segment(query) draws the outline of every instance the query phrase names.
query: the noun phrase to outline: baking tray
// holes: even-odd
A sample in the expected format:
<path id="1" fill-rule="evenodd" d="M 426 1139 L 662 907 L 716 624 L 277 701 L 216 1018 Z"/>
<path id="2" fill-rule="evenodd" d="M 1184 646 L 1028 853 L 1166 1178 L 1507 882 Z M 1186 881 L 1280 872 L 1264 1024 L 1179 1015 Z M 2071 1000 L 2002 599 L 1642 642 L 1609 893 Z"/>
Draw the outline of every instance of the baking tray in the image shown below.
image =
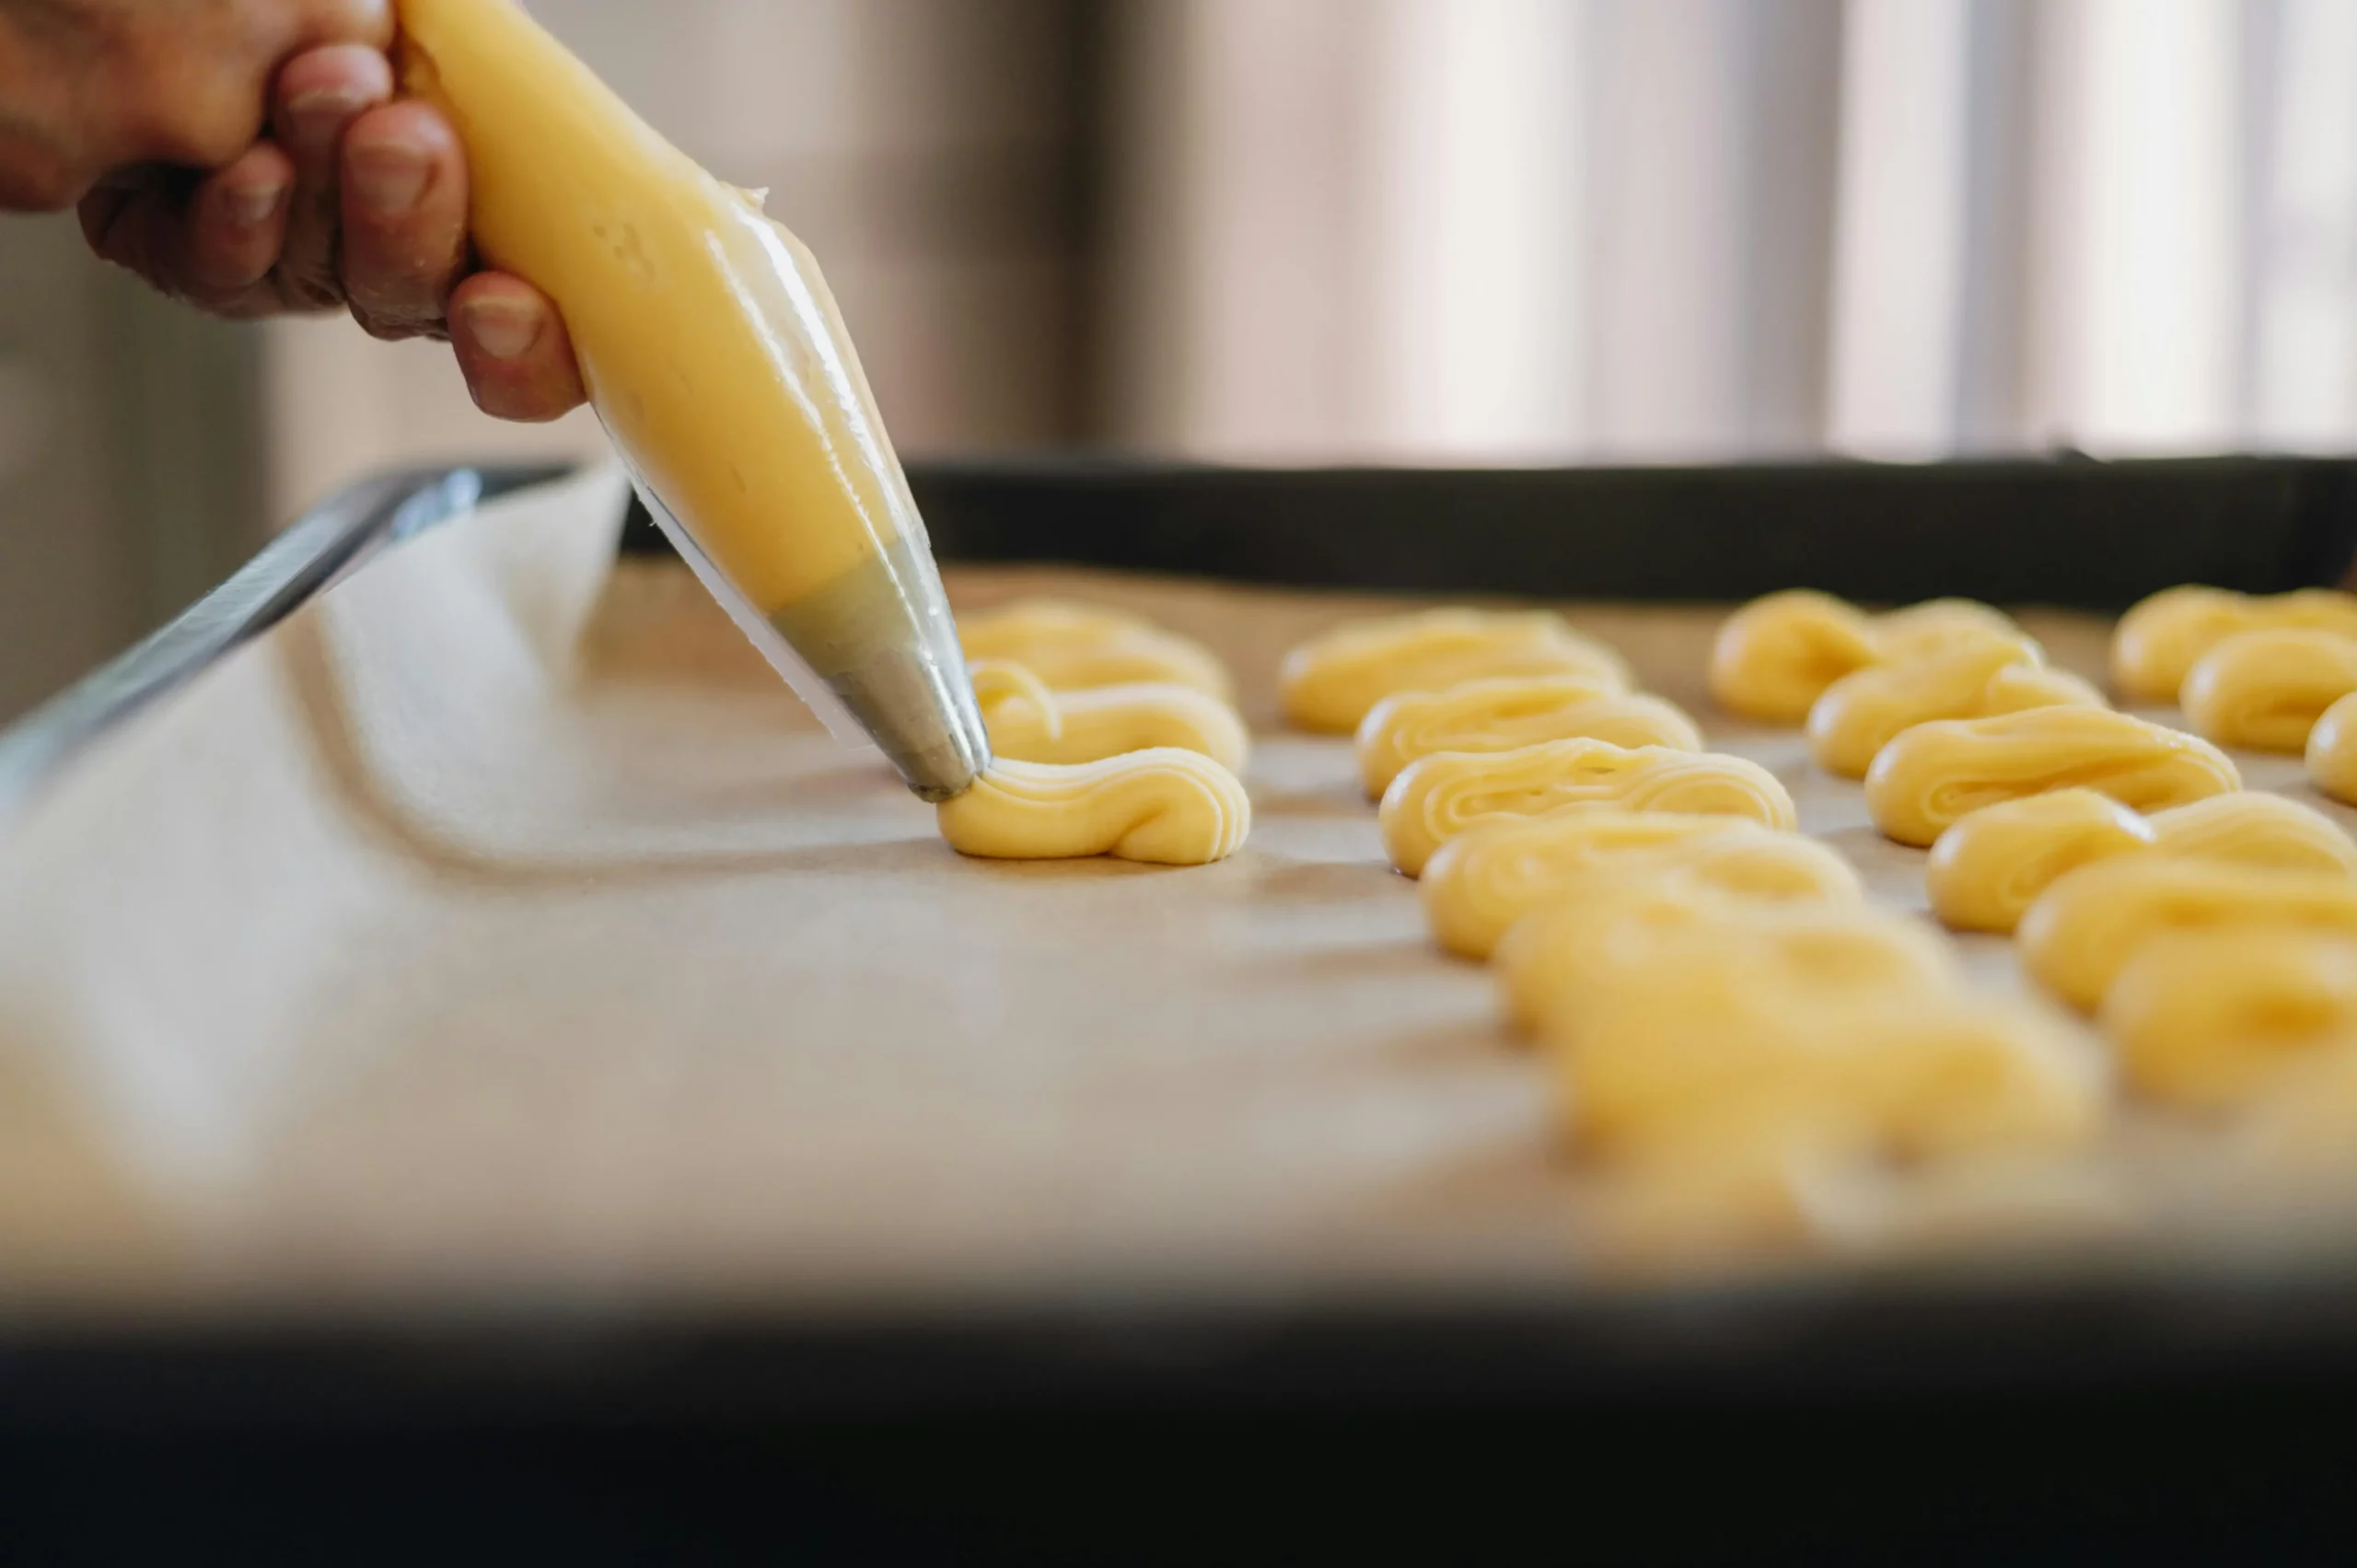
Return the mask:
<path id="1" fill-rule="evenodd" d="M 1474 1416 L 1611 1423 L 1638 1452 L 1732 1432 L 1786 1460 L 1840 1439 L 1868 1454 L 1924 1421 L 2016 1428 L 2025 1451 L 2197 1406 L 2235 1432 L 2242 1461 L 2270 1454 L 2283 1486 L 2304 1472 L 2260 1439 L 2357 1393 L 2357 1272 L 2261 1250 L 2234 1267 L 2178 1268 L 2157 1257 L 2132 1270 L 1809 1277 L 1704 1288 L 1348 1305 L 1285 1298 L 1137 1297 L 923 1316 L 771 1319 L 752 1311 L 621 1316 L 544 1302 L 443 1315 L 23 1333 L 0 1343 L 0 1445 L 71 1493 L 74 1456 L 147 1455 L 237 1492 L 236 1456 L 275 1466 L 325 1454 L 409 1456 L 459 1437 L 639 1467 L 689 1441 L 736 1443 L 758 1432 L 988 1431 L 998 1465 L 1026 1449 L 1006 1435 L 1167 1417 L 1218 1438 L 1195 1462 L 1237 1482 L 1253 1437 L 1320 1442 Z M 1246 470 L 1081 459 L 919 467 L 911 475 L 945 561 L 1096 565 L 1301 587 L 1663 600 L 1736 598 L 1803 581 L 1872 600 L 1952 594 L 2103 610 L 2183 579 L 2268 591 L 2342 580 L 2357 550 L 2357 462 L 2262 459 L 2104 464 L 2068 459 L 1901 468 L 1822 463 L 1695 470 Z M 461 470 L 394 476 L 352 493 L 297 528 L 313 551 L 266 557 L 187 621 L 0 740 L 30 777 L 67 765 L 76 744 L 168 691 L 389 540 L 547 470 Z M 2214 1451 L 2204 1434 L 2177 1433 L 2178 1460 Z M 663 549 L 651 528 L 630 528 L 626 550 Z M 1987 1491 L 1984 1517 L 2021 1516 Z"/>

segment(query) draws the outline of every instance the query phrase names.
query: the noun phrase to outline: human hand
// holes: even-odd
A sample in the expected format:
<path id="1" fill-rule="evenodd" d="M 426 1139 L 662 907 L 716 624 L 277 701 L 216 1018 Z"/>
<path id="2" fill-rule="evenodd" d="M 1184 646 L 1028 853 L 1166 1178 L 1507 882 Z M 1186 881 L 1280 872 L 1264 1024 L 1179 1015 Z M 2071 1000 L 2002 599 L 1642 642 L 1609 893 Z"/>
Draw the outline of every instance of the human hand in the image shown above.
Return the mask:
<path id="1" fill-rule="evenodd" d="M 175 297 L 231 319 L 345 307 L 374 337 L 448 339 L 479 406 L 503 419 L 552 420 L 586 398 L 569 340 L 554 305 L 521 279 L 477 268 L 467 236 L 468 170 L 456 132 L 429 106 L 398 99 L 388 56 L 394 24 L 389 0 L 0 0 L 0 205 L 44 211 L 75 204 L 92 249 Z"/>

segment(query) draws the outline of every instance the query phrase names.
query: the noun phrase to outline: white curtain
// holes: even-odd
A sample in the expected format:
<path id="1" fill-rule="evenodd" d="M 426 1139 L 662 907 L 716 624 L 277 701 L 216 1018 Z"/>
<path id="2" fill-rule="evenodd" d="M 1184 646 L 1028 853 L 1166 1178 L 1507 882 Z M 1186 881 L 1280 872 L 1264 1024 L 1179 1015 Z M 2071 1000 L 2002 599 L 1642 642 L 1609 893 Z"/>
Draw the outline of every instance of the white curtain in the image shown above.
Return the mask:
<path id="1" fill-rule="evenodd" d="M 1113 212 L 1115 273 L 1106 366 L 1119 436 L 1154 447 L 1263 459 L 1651 460 L 1842 450 L 1891 458 L 2072 446 L 2102 454 L 2357 446 L 2357 0 L 1134 0 L 1119 38 L 1125 163 Z"/>

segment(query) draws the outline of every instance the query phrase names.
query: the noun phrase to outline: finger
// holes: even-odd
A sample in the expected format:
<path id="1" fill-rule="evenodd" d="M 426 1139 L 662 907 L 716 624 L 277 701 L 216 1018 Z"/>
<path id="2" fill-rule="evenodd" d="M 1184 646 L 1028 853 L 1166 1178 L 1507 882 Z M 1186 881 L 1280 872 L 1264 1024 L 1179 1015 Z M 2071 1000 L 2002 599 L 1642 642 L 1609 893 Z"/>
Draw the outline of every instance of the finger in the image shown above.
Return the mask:
<path id="1" fill-rule="evenodd" d="M 361 113 L 389 99 L 393 89 L 391 66 L 380 52 L 361 44 L 341 44 L 312 50 L 291 60 L 279 74 L 274 92 L 272 118 L 273 136 L 291 155 L 297 175 L 277 278 L 290 303 L 317 308 L 342 302 L 338 265 L 341 151 L 348 128 Z"/>
<path id="2" fill-rule="evenodd" d="M 482 273 L 464 280 L 451 296 L 449 319 L 453 345 L 475 401 L 486 412 L 502 419 L 530 423 L 552 421 L 586 401 L 569 335 L 553 304 L 524 281 L 504 273 Z"/>
<path id="3" fill-rule="evenodd" d="M 276 300 L 256 298 L 280 260 L 296 173 L 291 157 L 274 144 L 261 141 L 226 168 L 202 180 L 187 202 L 174 243 L 180 291 L 200 307 L 228 317 L 260 314 Z"/>
<path id="4" fill-rule="evenodd" d="M 446 300 L 468 261 L 467 177 L 463 153 L 456 134 L 438 112 L 421 102 L 400 102 L 366 111 L 346 133 L 343 148 L 342 282 L 344 296 L 363 326 L 378 337 L 408 337 L 442 332 Z"/>

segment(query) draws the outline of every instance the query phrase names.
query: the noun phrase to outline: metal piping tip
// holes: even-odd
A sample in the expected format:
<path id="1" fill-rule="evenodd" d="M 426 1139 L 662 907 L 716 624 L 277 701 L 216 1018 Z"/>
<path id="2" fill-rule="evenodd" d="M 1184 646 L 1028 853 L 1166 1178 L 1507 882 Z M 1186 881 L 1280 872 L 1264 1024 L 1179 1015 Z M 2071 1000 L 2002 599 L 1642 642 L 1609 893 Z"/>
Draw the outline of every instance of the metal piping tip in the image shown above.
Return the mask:
<path id="1" fill-rule="evenodd" d="M 830 681 L 833 690 L 920 798 L 935 803 L 956 796 L 972 784 L 992 761 L 989 741 L 961 659 L 944 667 L 923 647 L 878 647 L 866 661 Z"/>
<path id="2" fill-rule="evenodd" d="M 946 600 L 930 556 L 904 536 L 835 583 L 769 618 L 771 623 L 827 685 L 921 798 L 936 803 L 964 792 L 992 762 L 992 752 Z"/>

